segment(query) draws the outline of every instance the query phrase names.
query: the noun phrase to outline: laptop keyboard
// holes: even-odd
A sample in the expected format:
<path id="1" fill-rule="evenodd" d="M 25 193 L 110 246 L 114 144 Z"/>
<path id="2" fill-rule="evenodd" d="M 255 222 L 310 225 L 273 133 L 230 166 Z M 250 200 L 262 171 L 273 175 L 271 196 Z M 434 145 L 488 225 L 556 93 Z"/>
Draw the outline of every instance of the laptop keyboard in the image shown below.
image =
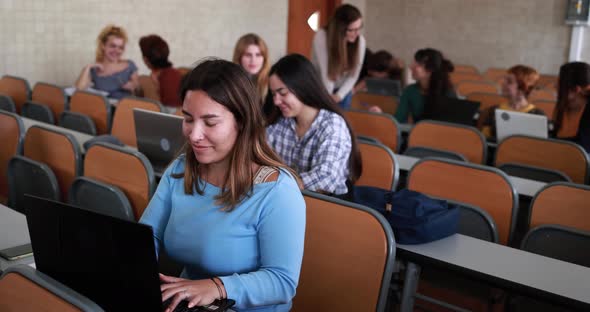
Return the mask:
<path id="1" fill-rule="evenodd" d="M 216 300 L 211 304 L 203 306 L 197 306 L 190 308 L 188 306 L 189 301 L 183 300 L 176 307 L 173 312 L 219 312 L 226 311 L 231 305 L 228 306 L 227 300 Z M 172 297 L 163 302 L 164 309 L 169 306 L 172 300 Z"/>

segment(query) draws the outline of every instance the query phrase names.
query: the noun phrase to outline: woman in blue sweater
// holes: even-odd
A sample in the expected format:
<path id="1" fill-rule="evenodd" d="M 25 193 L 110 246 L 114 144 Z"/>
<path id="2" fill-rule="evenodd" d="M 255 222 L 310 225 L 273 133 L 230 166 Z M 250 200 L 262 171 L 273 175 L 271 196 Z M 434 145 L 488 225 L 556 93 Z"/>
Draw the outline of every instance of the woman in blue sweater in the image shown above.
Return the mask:
<path id="1" fill-rule="evenodd" d="M 302 260 L 305 226 L 305 205 L 295 173 L 283 164 L 266 142 L 263 117 L 260 105 L 256 101 L 255 90 L 247 75 L 238 65 L 222 60 L 206 60 L 190 72 L 181 85 L 182 109 L 184 117 L 183 132 L 187 140 L 185 153 L 169 166 L 140 221 L 153 227 L 157 251 L 163 249 L 171 258 L 185 266 L 180 278 L 161 275 L 163 301 L 173 297 L 170 312 L 182 300 L 189 301 L 189 306 L 208 304 L 219 298 L 230 298 L 236 301 L 236 309 L 240 311 L 289 311 L 297 287 Z"/>

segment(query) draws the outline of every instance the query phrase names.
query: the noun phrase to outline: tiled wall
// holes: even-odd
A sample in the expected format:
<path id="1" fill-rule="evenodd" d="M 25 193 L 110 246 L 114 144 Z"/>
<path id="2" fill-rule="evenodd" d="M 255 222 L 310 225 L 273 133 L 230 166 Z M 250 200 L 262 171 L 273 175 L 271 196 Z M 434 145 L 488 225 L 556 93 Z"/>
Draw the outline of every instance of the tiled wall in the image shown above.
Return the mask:
<path id="1" fill-rule="evenodd" d="M 41 80 L 66 86 L 73 84 L 84 65 L 94 60 L 96 36 L 106 24 L 113 23 L 125 27 L 129 36 L 125 57 L 133 60 L 139 67 L 140 74 L 149 72 L 142 61 L 138 41 L 142 35 L 157 33 L 168 41 L 171 51 L 170 59 L 177 66 L 188 65 L 205 56 L 215 56 L 228 59 L 232 57 L 234 44 L 243 33 L 254 32 L 262 36 L 269 46 L 273 61 L 286 52 L 287 16 L 287 0 L 131 0 L 124 1 L 103 0 L 0 0 L 0 74 L 11 74 L 27 78 L 31 84 Z"/>
<path id="2" fill-rule="evenodd" d="M 543 73 L 557 73 L 559 65 L 567 61 L 570 41 L 571 27 L 564 24 L 566 0 L 370 0 L 366 0 L 365 24 L 368 47 L 375 50 L 385 49 L 404 58 L 407 62 L 411 61 L 416 50 L 425 47 L 440 48 L 455 64 L 474 64 L 482 71 L 489 67 L 507 67 L 519 63 L 531 65 Z M 590 49 L 590 38 L 585 40 L 583 57 L 587 62 Z"/>

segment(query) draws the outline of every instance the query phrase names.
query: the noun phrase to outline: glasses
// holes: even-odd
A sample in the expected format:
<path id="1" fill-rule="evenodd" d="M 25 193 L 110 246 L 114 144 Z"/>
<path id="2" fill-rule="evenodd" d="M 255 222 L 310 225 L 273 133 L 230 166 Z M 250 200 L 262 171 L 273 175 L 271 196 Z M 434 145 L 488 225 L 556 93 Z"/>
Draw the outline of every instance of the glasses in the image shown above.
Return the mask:
<path id="1" fill-rule="evenodd" d="M 361 26 L 357 28 L 347 28 L 346 31 L 348 33 L 356 33 L 360 32 L 363 28 L 363 26 Z"/>

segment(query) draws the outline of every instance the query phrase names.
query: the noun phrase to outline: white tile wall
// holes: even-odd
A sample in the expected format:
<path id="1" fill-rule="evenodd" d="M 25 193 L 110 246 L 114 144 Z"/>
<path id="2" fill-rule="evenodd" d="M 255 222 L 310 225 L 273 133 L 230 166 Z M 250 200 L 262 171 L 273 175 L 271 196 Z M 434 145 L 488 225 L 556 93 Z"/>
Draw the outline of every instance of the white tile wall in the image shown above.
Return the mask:
<path id="1" fill-rule="evenodd" d="M 83 66 L 94 60 L 96 35 L 107 24 L 112 23 L 125 27 L 129 36 L 125 57 L 133 60 L 139 67 L 140 74 L 149 72 L 142 61 L 138 41 L 141 36 L 155 32 L 167 40 L 171 50 L 170 60 L 177 66 L 189 65 L 205 56 L 215 56 L 228 59 L 232 57 L 234 44 L 240 36 L 248 32 L 254 32 L 263 37 L 269 46 L 272 61 L 277 59 L 286 52 L 287 16 L 288 0 L 130 0 L 126 1 L 102 0 L 0 0 L 0 74 L 11 74 L 27 78 L 32 86 L 37 80 L 63 85 L 73 84 Z"/>
<path id="2" fill-rule="evenodd" d="M 482 71 L 490 67 L 507 67 L 519 63 L 530 65 L 543 73 L 557 73 L 559 66 L 567 60 L 569 47 L 571 27 L 564 25 L 565 7 L 566 1 L 562 0 L 365 0 L 366 11 L 365 34 L 369 48 L 374 50 L 385 49 L 411 63 L 415 51 L 421 48 L 430 47 L 441 49 L 449 59 L 457 64 L 474 64 Z M 590 39 L 586 39 L 583 56 L 587 62 L 590 55 Z"/>

